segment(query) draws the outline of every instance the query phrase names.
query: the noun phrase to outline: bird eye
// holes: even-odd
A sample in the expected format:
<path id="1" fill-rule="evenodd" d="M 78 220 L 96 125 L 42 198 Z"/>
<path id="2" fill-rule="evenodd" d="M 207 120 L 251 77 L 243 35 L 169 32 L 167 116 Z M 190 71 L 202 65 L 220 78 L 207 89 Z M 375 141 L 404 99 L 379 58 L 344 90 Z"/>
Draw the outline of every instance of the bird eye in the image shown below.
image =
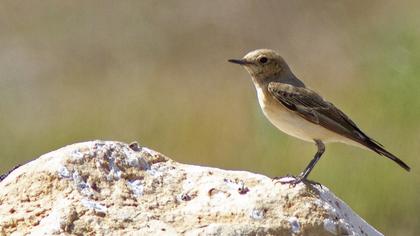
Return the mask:
<path id="1" fill-rule="evenodd" d="M 268 58 L 266 57 L 261 57 L 260 59 L 259 57 L 259 61 L 261 64 L 265 64 L 268 60 Z"/>

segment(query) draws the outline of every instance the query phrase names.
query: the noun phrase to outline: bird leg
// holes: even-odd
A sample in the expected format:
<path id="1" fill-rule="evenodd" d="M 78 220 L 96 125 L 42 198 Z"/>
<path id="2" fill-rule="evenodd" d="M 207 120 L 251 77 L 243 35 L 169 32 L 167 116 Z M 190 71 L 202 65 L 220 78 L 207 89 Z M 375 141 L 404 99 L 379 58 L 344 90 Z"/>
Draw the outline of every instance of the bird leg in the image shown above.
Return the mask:
<path id="1" fill-rule="evenodd" d="M 317 145 L 318 150 L 314 157 L 310 162 L 303 172 L 293 179 L 291 180 L 284 180 L 286 181 L 279 180 L 280 183 L 283 184 L 287 183 L 293 185 L 295 185 L 303 181 L 307 180 L 307 178 L 310 173 L 316 164 L 320 159 L 322 155 L 325 151 L 325 147 L 324 143 L 320 140 L 316 139 L 317 140 L 314 140 L 316 145 Z"/>

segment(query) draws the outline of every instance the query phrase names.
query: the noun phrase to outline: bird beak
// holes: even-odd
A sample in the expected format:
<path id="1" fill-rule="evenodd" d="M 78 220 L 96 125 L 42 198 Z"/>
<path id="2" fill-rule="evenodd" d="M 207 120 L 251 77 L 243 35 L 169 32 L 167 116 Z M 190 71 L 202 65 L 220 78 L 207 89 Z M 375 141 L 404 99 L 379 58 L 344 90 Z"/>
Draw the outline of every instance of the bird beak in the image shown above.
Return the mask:
<path id="1" fill-rule="evenodd" d="M 229 62 L 241 65 L 245 65 L 252 64 L 252 63 L 243 59 L 229 59 L 228 62 Z"/>

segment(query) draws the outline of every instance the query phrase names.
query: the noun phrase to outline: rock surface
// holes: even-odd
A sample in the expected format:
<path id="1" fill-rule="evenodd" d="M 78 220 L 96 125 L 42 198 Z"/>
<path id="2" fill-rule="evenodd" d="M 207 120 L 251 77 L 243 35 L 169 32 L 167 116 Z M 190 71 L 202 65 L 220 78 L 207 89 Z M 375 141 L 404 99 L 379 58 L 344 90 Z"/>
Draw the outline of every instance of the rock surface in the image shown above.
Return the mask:
<path id="1" fill-rule="evenodd" d="M 109 141 L 93 141 L 68 146 L 46 154 L 33 161 L 14 170 L 0 184 L 0 235 L 21 235 L 26 233 L 30 235 L 107 235 L 111 234 L 146 235 L 382 235 L 363 220 L 325 187 L 301 183 L 295 186 L 276 184 L 268 177 L 243 171 L 230 171 L 213 168 L 181 164 L 145 147 Z"/>

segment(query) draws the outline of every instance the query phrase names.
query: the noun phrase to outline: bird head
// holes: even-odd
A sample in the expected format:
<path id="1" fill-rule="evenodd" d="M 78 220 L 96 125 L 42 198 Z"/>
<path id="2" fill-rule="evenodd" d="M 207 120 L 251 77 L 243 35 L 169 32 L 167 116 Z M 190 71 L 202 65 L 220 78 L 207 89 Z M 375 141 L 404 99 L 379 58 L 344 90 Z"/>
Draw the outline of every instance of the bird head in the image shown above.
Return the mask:
<path id="1" fill-rule="evenodd" d="M 273 50 L 267 49 L 260 49 L 249 52 L 241 59 L 231 59 L 227 61 L 244 66 L 247 71 L 249 72 L 252 77 L 260 82 L 263 80 L 279 76 L 284 72 L 289 72 L 290 70 L 288 66 L 282 57 L 278 53 Z"/>

